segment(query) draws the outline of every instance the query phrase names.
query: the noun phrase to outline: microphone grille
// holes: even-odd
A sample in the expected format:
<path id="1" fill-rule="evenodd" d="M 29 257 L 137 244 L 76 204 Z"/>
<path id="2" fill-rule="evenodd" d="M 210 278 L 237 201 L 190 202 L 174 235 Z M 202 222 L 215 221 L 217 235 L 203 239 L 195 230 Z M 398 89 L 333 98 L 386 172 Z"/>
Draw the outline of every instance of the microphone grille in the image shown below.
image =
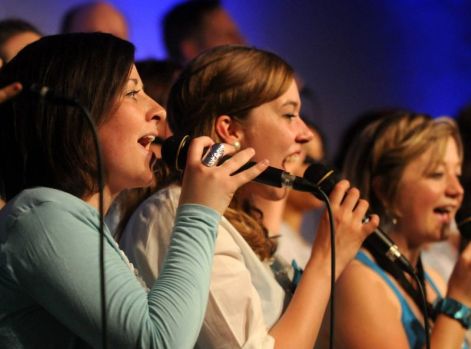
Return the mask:
<path id="1" fill-rule="evenodd" d="M 162 159 L 166 165 L 179 171 L 183 171 L 185 167 L 188 150 L 190 142 L 190 137 L 187 135 L 183 137 L 173 136 L 168 138 L 163 142 L 161 150 Z"/>
<path id="2" fill-rule="evenodd" d="M 336 184 L 340 179 L 340 176 L 334 170 L 319 162 L 315 162 L 306 169 L 304 173 L 303 178 L 307 180 L 321 188 L 328 196 Z"/>

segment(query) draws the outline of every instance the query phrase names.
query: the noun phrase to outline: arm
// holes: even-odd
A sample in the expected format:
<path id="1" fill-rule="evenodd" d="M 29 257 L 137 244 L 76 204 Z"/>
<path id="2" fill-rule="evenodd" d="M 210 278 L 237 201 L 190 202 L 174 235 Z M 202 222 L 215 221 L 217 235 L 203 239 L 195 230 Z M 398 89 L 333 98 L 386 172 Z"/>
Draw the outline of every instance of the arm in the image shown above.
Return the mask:
<path id="1" fill-rule="evenodd" d="M 109 323 L 108 336 L 111 347 L 141 347 L 145 348 L 164 347 L 188 348 L 193 345 L 199 330 L 204 312 L 209 283 L 209 273 L 216 227 L 220 212 L 224 210 L 236 189 L 257 175 L 266 168 L 266 163 L 261 163 L 235 176 L 230 175 L 253 155 L 253 150 L 242 151 L 235 156 L 229 165 L 207 168 L 200 161 L 203 148 L 210 140 L 194 140 L 196 146 L 190 148 L 185 184 L 189 185 L 178 212 L 174 235 L 161 276 L 148 295 L 140 285 L 118 250 L 108 231 L 105 251 L 107 310 Z M 21 287 L 30 292 L 31 297 L 56 320 L 75 334 L 94 346 L 99 346 L 101 341 L 101 330 L 100 293 L 98 269 L 98 233 L 96 212 L 89 205 L 71 205 L 67 211 L 67 203 L 47 202 L 40 203 L 36 200 L 27 215 L 19 209 L 19 216 L 25 215 L 27 219 L 17 219 L 8 227 L 13 248 L 18 253 L 12 253 L 13 272 Z"/>
<path id="2" fill-rule="evenodd" d="M 244 347 L 253 348 L 274 348 L 274 339 L 268 335 L 268 327 L 263 316 L 262 302 L 266 303 L 272 309 L 279 307 L 278 312 L 273 321 L 281 314 L 284 293 L 273 278 L 271 271 L 264 266 L 243 239 L 228 222 L 224 221 L 219 227 L 216 242 L 207 309 L 198 340 L 198 345 L 203 348 L 240 348 Z M 171 193 L 178 189 L 173 188 L 169 191 L 163 191 L 141 206 L 140 211 L 135 215 L 136 219 L 131 220 L 128 232 L 136 231 L 135 227 L 147 227 L 146 231 L 140 231 L 139 237 L 135 237 L 136 242 L 132 242 L 132 236 L 125 235 L 128 247 L 133 247 L 134 262 L 145 270 L 153 270 L 156 274 L 145 282 L 153 283 L 160 271 L 161 267 L 158 262 L 168 249 L 168 242 L 172 233 L 172 225 L 165 222 L 173 222 L 174 213 L 172 213 L 173 202 L 178 201 L 178 197 L 174 197 Z M 252 276 L 267 291 L 262 300 L 254 286 Z M 246 259 L 250 259 L 251 271 L 247 266 Z M 166 213 L 171 217 L 163 217 Z M 233 229 L 230 234 L 228 229 Z"/>
<path id="3" fill-rule="evenodd" d="M 287 309 L 281 318 L 270 330 L 270 334 L 275 337 L 276 348 L 285 348 L 289 347 L 302 348 L 312 348 L 315 344 L 330 294 L 330 258 L 331 254 L 328 218 L 325 213 L 318 230 L 311 257 L 305 269 L 303 276 Z M 355 189 L 349 189 L 348 181 L 343 180 L 336 185 L 330 196 L 336 230 L 336 276 L 337 278 L 346 266 L 355 255 L 365 237 L 375 229 L 379 222 L 379 218 L 374 215 L 369 223 L 363 225 L 362 220 L 366 213 L 368 205 L 366 201 L 359 199 L 359 191 Z"/>
<path id="4" fill-rule="evenodd" d="M 337 307 L 335 327 L 335 332 L 337 343 L 342 348 L 354 348 L 379 347 L 387 349 L 408 349 L 410 345 L 401 319 L 403 310 L 397 297 L 381 278 L 361 263 L 356 261 L 351 263 L 341 276 L 337 284 Z M 443 315 L 439 315 L 433 327 L 430 338 L 431 348 L 461 348 L 464 338 L 464 330 L 458 322 Z M 408 328 L 419 337 L 423 337 L 423 328 Z M 419 314 L 419 309 L 408 299 L 409 306 L 415 309 L 415 313 Z M 420 320 L 421 315 L 415 315 Z"/>
<path id="5" fill-rule="evenodd" d="M 162 277 L 147 295 L 117 251 L 109 235 L 107 236 L 106 261 L 107 308 L 109 332 L 110 347 L 137 347 L 148 348 L 167 347 L 190 348 L 195 341 L 204 312 L 212 254 L 218 215 L 212 210 L 194 205 L 186 205 L 179 210 L 172 245 Z M 101 342 L 98 261 L 98 234 L 94 227 L 68 213 L 43 205 L 35 209 L 27 220 L 18 220 L 15 224 L 12 244 L 22 247 L 13 255 L 15 274 L 21 284 L 40 305 L 74 333 L 96 348 Z M 62 219 L 57 219 L 58 213 Z"/>
<path id="6" fill-rule="evenodd" d="M 336 285 L 336 305 L 335 338 L 336 344 L 340 347 L 349 349 L 372 348 L 397 349 L 410 349 L 409 343 L 401 321 L 402 310 L 399 300 L 391 289 L 380 276 L 366 266 L 357 261 L 353 261 L 340 277 Z"/>
<path id="7" fill-rule="evenodd" d="M 446 296 L 454 299 L 469 307 L 471 306 L 471 244 L 468 244 L 459 257 L 448 283 L 448 288 Z M 461 348 L 465 334 L 465 330 L 458 321 L 451 318 L 441 313 L 437 318 L 432 333 L 431 338 L 432 348 Z"/>

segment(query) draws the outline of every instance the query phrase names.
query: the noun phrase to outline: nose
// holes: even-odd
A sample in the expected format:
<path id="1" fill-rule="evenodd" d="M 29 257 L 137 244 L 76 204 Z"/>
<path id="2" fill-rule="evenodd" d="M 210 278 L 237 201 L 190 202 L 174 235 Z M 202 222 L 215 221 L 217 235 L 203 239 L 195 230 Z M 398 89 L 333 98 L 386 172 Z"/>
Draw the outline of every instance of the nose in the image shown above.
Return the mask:
<path id="1" fill-rule="evenodd" d="M 150 97 L 146 95 L 148 103 L 148 109 L 146 115 L 146 119 L 149 121 L 155 121 L 157 125 L 158 131 L 159 136 L 164 135 L 168 127 L 166 119 L 166 110 L 158 103 Z"/>
<path id="2" fill-rule="evenodd" d="M 464 194 L 464 190 L 460 182 L 459 178 L 455 175 L 451 175 L 448 182 L 447 190 L 447 194 L 452 197 L 461 198 Z"/>
<path id="3" fill-rule="evenodd" d="M 297 126 L 296 142 L 299 143 L 303 144 L 308 142 L 312 140 L 314 136 L 312 131 L 310 130 L 301 118 L 297 118 L 299 122 Z"/>

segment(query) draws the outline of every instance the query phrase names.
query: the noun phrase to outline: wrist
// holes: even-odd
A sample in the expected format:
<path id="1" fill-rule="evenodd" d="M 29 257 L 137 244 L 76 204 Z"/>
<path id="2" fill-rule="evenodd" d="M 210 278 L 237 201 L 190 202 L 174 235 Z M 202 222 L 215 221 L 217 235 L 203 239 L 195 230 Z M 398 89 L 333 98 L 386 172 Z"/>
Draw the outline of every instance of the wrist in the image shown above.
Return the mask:
<path id="1" fill-rule="evenodd" d="M 471 308 L 456 300 L 447 296 L 446 298 L 441 298 L 435 302 L 434 307 L 434 317 L 438 316 L 439 314 L 443 314 L 459 322 L 465 329 L 469 329 L 471 326 Z"/>

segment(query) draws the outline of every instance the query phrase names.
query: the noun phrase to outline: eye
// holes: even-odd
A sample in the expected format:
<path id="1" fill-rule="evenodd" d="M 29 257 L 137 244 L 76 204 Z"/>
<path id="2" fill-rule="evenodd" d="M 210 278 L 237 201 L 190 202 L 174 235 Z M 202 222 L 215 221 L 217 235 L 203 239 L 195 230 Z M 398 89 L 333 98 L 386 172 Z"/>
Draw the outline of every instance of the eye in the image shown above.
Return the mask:
<path id="1" fill-rule="evenodd" d="M 292 113 L 287 113 L 283 114 L 283 116 L 289 119 L 293 119 L 297 117 L 299 115 Z"/>
<path id="2" fill-rule="evenodd" d="M 133 90 L 126 93 L 127 98 L 128 97 L 132 97 L 130 98 L 136 99 L 137 95 L 140 91 L 141 90 Z"/>
<path id="3" fill-rule="evenodd" d="M 444 176 L 444 172 L 438 171 L 434 171 L 429 174 L 429 177 L 433 179 L 439 179 L 443 177 Z"/>

